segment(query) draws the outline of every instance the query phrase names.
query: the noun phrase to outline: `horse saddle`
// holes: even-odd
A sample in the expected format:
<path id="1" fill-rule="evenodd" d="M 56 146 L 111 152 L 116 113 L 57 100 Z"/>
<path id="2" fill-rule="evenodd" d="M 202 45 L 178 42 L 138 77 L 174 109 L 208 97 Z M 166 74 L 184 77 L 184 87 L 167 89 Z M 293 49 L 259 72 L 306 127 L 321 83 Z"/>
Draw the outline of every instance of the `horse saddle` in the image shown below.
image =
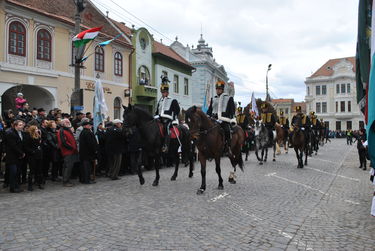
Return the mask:
<path id="1" fill-rule="evenodd" d="M 171 139 L 177 139 L 175 138 L 180 137 L 180 133 L 179 129 L 175 126 L 173 126 L 169 128 L 169 134 Z M 163 128 L 165 128 L 165 125 L 161 123 L 158 123 L 159 128 L 161 136 L 164 137 L 165 137 L 165 133 L 167 131 Z"/>

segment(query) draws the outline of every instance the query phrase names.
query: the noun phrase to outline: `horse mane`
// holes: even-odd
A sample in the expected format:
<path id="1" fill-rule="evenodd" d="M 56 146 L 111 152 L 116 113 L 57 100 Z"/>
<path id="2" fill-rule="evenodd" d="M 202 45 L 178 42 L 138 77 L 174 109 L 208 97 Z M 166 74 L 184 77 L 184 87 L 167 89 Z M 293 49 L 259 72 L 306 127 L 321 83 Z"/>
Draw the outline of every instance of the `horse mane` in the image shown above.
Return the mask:
<path id="1" fill-rule="evenodd" d="M 207 117 L 207 115 L 200 109 L 202 108 L 196 107 L 191 107 L 186 111 L 185 116 L 187 117 L 191 116 L 192 113 L 197 113 L 202 119 L 204 121 L 208 123 L 212 121 Z"/>
<path id="2" fill-rule="evenodd" d="M 140 107 L 134 106 L 133 108 L 134 110 L 137 114 L 138 115 L 143 119 L 146 120 L 152 120 L 154 119 L 152 115 L 147 111 L 144 109 Z"/>

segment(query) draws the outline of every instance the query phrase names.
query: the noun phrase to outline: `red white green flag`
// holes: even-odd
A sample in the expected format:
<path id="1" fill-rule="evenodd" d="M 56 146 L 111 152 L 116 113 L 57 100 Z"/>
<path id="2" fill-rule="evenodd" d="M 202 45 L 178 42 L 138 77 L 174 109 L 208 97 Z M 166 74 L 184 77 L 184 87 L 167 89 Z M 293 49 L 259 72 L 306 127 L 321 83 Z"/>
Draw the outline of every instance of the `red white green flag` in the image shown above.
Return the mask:
<path id="1" fill-rule="evenodd" d="M 73 41 L 74 45 L 76 48 L 84 46 L 87 43 L 94 39 L 99 33 L 99 31 L 103 28 L 101 27 L 96 27 L 84 31 L 80 33 L 73 37 Z"/>

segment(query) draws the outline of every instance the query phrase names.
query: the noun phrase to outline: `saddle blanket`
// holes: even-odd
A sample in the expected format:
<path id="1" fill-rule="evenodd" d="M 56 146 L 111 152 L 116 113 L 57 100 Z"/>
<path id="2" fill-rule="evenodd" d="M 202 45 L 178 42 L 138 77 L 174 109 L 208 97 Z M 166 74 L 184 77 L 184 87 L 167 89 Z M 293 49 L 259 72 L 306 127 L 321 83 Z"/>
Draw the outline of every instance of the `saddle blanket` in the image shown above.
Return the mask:
<path id="1" fill-rule="evenodd" d="M 177 139 L 175 138 L 180 137 L 180 132 L 177 127 L 174 127 L 174 126 L 169 129 L 170 133 L 169 134 L 171 139 Z M 161 136 L 164 137 L 165 137 L 165 133 L 164 128 L 162 124 L 159 124 L 159 128 Z"/>

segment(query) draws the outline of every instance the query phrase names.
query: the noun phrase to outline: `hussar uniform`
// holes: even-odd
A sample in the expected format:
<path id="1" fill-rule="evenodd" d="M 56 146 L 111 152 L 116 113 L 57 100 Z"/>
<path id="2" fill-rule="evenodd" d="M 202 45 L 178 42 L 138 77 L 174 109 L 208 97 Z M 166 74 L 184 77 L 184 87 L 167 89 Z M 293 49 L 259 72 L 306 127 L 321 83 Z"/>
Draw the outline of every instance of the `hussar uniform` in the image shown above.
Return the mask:
<path id="1" fill-rule="evenodd" d="M 263 103 L 261 106 L 261 120 L 262 122 L 268 130 L 269 136 L 269 143 L 273 142 L 274 137 L 274 133 L 273 132 L 275 129 L 276 118 L 273 112 L 270 111 L 270 109 L 268 109 L 268 103 Z"/>
<path id="2" fill-rule="evenodd" d="M 307 139 L 309 138 L 309 133 L 310 121 L 309 117 L 304 114 L 301 110 L 301 106 L 297 106 L 296 109 L 297 114 L 293 116 L 292 121 L 292 123 L 291 123 L 293 127 L 298 127 L 304 132 L 306 140 Z M 290 139 L 292 137 L 293 133 L 293 131 L 290 135 Z"/>
<path id="3" fill-rule="evenodd" d="M 237 110 L 238 114 L 237 112 L 236 118 L 237 124 L 244 130 L 246 130 L 249 123 L 249 119 L 248 118 L 243 111 L 242 107 L 238 107 Z"/>
<path id="4" fill-rule="evenodd" d="M 165 135 L 165 140 L 163 148 L 163 152 L 167 152 L 168 150 L 170 135 L 169 130 L 173 125 L 177 125 L 178 123 L 178 116 L 180 112 L 180 107 L 177 100 L 172 98 L 168 96 L 164 97 L 162 96 L 158 102 L 157 104 L 157 108 L 155 114 L 155 118 L 158 118 L 162 122 L 164 126 Z M 169 92 L 168 78 L 166 76 L 162 76 L 162 83 L 160 89 L 161 92 Z"/>
<path id="5" fill-rule="evenodd" d="M 234 118 L 235 114 L 235 106 L 233 98 L 226 93 L 223 92 L 221 95 L 216 95 L 211 99 L 209 108 L 207 112 L 207 115 L 218 120 L 220 124 L 224 131 L 226 144 L 225 145 L 225 151 L 230 151 L 229 143 L 231 136 L 231 124 L 236 124 L 236 119 Z M 225 82 L 223 81 L 219 81 L 215 84 L 216 89 L 220 89 L 224 90 Z"/>
<path id="6" fill-rule="evenodd" d="M 280 115 L 278 121 L 278 122 L 282 128 L 285 132 L 285 135 L 288 135 L 289 127 L 289 120 L 288 118 L 284 116 L 284 112 L 282 111 L 281 110 Z"/>

